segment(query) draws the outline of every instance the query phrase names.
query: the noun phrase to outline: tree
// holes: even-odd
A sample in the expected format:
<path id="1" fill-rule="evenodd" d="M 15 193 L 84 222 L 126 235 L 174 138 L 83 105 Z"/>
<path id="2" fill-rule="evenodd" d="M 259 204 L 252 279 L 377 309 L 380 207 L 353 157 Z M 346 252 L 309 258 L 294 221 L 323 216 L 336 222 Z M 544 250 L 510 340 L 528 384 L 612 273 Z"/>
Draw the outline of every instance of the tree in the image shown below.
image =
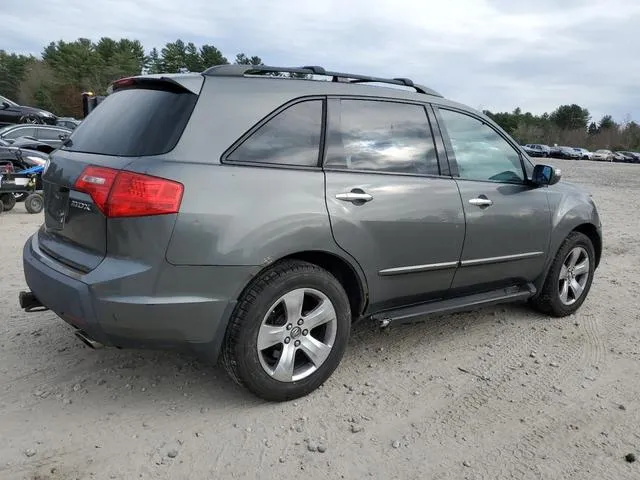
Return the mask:
<path id="1" fill-rule="evenodd" d="M 147 67 L 147 72 L 151 74 L 157 74 L 161 73 L 165 70 L 162 61 L 158 52 L 157 48 L 153 47 L 146 61 Z"/>
<path id="2" fill-rule="evenodd" d="M 200 54 L 203 66 L 205 69 L 212 66 L 220 65 L 224 65 L 229 63 L 226 57 L 214 46 L 204 44 L 200 49 Z"/>
<path id="3" fill-rule="evenodd" d="M 186 47 L 185 61 L 185 65 L 187 69 L 191 72 L 200 72 L 204 69 L 201 55 L 194 43 L 189 42 Z"/>
<path id="4" fill-rule="evenodd" d="M 235 63 L 237 64 L 246 65 L 253 65 L 257 66 L 260 65 L 264 65 L 264 64 L 261 58 L 257 56 L 247 57 L 244 53 L 240 53 L 236 55 Z"/>
<path id="5" fill-rule="evenodd" d="M 589 136 L 593 136 L 597 134 L 598 132 L 598 127 L 596 123 L 595 122 L 591 122 L 589 125 L 588 130 L 588 134 Z"/>
<path id="6" fill-rule="evenodd" d="M 162 64 L 166 73 L 178 73 L 183 68 L 187 68 L 187 48 L 182 40 L 179 39 L 174 42 L 168 43 L 162 48 L 161 53 Z"/>
<path id="7" fill-rule="evenodd" d="M 614 121 L 611 115 L 604 115 L 601 119 L 599 123 L 599 129 L 602 130 L 606 130 L 613 129 L 617 127 L 617 125 Z"/>
<path id="8" fill-rule="evenodd" d="M 35 58 L 31 56 L 18 55 L 14 54 L 8 54 L 5 50 L 0 50 L 0 94 L 14 100 L 18 98 L 20 85 L 23 80 L 29 65 L 35 62 Z"/>
<path id="9" fill-rule="evenodd" d="M 576 130 L 581 129 L 586 130 L 590 117 L 589 111 L 575 104 L 563 105 L 557 108 L 550 116 L 551 121 L 557 125 L 561 130 Z"/>

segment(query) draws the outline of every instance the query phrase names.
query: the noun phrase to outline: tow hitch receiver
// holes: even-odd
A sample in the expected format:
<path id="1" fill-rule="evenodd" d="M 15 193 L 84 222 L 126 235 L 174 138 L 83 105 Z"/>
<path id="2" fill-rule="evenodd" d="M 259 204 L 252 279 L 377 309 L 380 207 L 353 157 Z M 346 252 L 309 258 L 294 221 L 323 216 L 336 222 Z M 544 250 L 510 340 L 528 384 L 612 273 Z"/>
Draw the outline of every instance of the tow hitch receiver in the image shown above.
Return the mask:
<path id="1" fill-rule="evenodd" d="M 28 291 L 21 291 L 19 294 L 19 302 L 20 306 L 24 311 L 29 313 L 34 312 L 39 312 L 48 310 L 35 296 L 32 292 Z"/>

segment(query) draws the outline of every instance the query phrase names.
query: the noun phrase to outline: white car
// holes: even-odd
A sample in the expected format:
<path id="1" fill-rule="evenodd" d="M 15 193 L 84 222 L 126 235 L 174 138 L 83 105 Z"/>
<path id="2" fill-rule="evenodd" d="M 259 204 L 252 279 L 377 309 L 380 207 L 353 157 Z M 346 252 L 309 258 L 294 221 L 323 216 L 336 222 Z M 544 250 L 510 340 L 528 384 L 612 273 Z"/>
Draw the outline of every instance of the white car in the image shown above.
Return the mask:
<path id="1" fill-rule="evenodd" d="M 593 153 L 586 149 L 582 148 L 574 148 L 574 150 L 580 154 L 580 158 L 585 160 L 589 160 L 592 159 Z"/>
<path id="2" fill-rule="evenodd" d="M 614 158 L 614 153 L 610 150 L 602 149 L 600 149 L 593 152 L 592 156 L 592 160 L 603 161 L 607 161 L 612 162 Z"/>

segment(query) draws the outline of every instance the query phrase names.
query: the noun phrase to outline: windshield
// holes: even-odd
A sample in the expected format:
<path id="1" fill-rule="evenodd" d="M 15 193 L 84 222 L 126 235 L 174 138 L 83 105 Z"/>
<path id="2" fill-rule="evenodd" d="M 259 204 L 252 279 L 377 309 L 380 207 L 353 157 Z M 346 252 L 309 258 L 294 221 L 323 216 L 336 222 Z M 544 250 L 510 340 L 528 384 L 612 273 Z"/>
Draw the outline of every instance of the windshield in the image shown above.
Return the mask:
<path id="1" fill-rule="evenodd" d="M 6 103 L 14 107 L 19 106 L 18 104 L 12 101 L 5 97 L 1 96 L 0 97 L 0 103 Z"/>

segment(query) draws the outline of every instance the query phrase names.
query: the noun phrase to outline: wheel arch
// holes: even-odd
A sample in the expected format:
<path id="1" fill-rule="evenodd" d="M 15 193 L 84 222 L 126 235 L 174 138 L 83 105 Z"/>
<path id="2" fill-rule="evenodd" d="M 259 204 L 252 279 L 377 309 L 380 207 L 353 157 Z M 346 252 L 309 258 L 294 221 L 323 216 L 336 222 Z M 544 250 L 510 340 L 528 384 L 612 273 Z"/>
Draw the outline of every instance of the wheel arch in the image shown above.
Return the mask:
<path id="1" fill-rule="evenodd" d="M 594 247 L 595 252 L 596 256 L 596 262 L 595 267 L 597 268 L 600 263 L 602 252 L 602 239 L 600 234 L 596 226 L 591 223 L 583 223 L 574 228 L 571 232 L 579 232 L 587 236 L 591 241 Z"/>
<path id="2" fill-rule="evenodd" d="M 356 269 L 348 260 L 334 253 L 320 250 L 311 250 L 307 251 L 301 251 L 287 255 L 270 264 L 269 267 L 276 263 L 288 260 L 299 260 L 314 264 L 326 270 L 330 273 L 340 282 L 348 296 L 353 320 L 359 319 L 365 310 L 368 300 L 368 290 L 366 280 L 363 274 Z"/>
<path id="3" fill-rule="evenodd" d="M 538 295 L 546 279 L 550 269 L 557 254 L 566 238 L 573 232 L 578 232 L 587 236 L 593 244 L 596 257 L 595 268 L 599 266 L 602 254 L 602 239 L 599 229 L 592 223 L 588 222 L 584 222 L 576 225 L 566 231 L 566 233 L 549 252 L 548 258 L 543 272 L 540 276 L 534 283 L 538 292 L 536 296 Z"/>

